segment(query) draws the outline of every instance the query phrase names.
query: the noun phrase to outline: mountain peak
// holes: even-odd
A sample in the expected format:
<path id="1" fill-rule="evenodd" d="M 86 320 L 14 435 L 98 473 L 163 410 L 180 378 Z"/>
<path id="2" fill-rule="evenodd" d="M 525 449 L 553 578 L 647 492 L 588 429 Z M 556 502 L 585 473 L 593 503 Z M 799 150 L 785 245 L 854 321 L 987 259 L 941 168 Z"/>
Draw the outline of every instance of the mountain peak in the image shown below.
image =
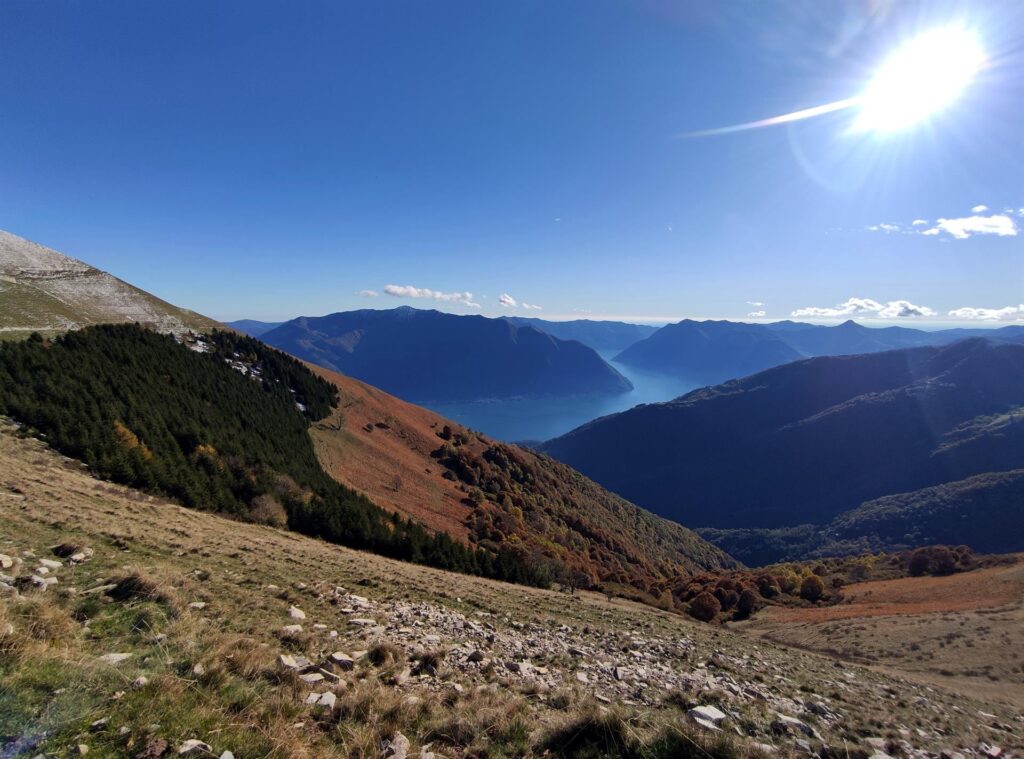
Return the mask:
<path id="1" fill-rule="evenodd" d="M 34 332 L 55 333 L 99 323 L 141 323 L 163 332 L 206 331 L 219 326 L 217 322 L 172 305 L 109 274 L 59 252 L 8 232 L 0 231 L 0 333 L 16 335 Z"/>

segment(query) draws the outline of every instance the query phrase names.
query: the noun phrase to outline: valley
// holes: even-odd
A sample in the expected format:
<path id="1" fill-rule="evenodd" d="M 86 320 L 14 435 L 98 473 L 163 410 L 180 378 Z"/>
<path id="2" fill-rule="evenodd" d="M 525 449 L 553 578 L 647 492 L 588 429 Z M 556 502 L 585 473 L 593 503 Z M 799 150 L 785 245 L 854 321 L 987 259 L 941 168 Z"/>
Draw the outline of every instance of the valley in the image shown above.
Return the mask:
<path id="1" fill-rule="evenodd" d="M 526 441 L 539 442 L 559 436 L 597 418 L 627 410 L 641 404 L 669 401 L 701 386 L 699 382 L 635 368 L 614 361 L 613 350 L 598 353 L 624 376 L 632 385 L 632 390 L 614 395 L 577 395 L 561 397 L 494 399 L 457 403 L 442 403 L 428 402 L 423 404 L 440 415 L 456 421 L 465 426 L 509 442 Z"/>

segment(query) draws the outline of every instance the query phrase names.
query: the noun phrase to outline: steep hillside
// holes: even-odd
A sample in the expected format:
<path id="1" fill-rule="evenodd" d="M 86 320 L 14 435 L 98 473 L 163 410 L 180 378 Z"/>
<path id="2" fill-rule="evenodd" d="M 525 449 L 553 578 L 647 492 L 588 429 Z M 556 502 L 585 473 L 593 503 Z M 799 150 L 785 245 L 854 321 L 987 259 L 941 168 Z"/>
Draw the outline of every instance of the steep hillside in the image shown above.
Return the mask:
<path id="1" fill-rule="evenodd" d="M 206 331 L 219 326 L 215 321 L 165 302 L 104 272 L 57 252 L 6 232 L 0 230 L 0 338 L 23 336 L 35 331 L 50 334 L 98 323 L 140 323 L 158 330 L 180 332 L 187 330 Z"/>
<path id="2" fill-rule="evenodd" d="M 631 366 L 689 379 L 698 379 L 712 384 L 743 376 L 802 358 L 832 355 L 854 355 L 906 348 L 945 345 L 972 337 L 983 337 L 1003 342 L 1024 343 L 1024 327 L 1015 325 L 994 329 L 957 329 L 930 331 L 900 327 L 869 327 L 851 320 L 830 327 L 790 321 L 761 324 L 734 322 L 685 320 L 676 324 L 670 324 L 622 352 L 615 360 Z"/>
<path id="3" fill-rule="evenodd" d="M 313 425 L 311 432 L 319 460 L 330 474 L 353 489 L 367 493 L 377 504 L 491 551 L 508 544 L 536 548 L 576 572 L 579 584 L 631 587 L 642 592 L 685 571 L 734 566 L 733 560 L 678 524 L 657 517 L 610 493 L 562 463 L 517 446 L 501 443 L 467 430 L 427 410 L 402 401 L 360 381 L 312 366 L 314 372 L 339 387 L 341 402 L 329 417 Z"/>
<path id="4" fill-rule="evenodd" d="M 963 479 L 977 474 L 1024 467 L 1024 451 L 1015 410 L 1024 404 L 1024 346 L 972 339 L 944 347 L 929 347 L 858 356 L 809 359 L 695 392 L 669 403 L 648 405 L 600 419 L 545 444 L 544 449 L 620 494 L 660 514 L 693 525 L 715 527 L 782 527 L 807 523 L 822 524 L 868 500 Z"/>
<path id="5" fill-rule="evenodd" d="M 623 351 L 631 345 L 652 335 L 658 328 L 653 326 L 613 321 L 604 321 L 584 319 L 565 321 L 555 321 L 526 317 L 503 317 L 508 321 L 518 326 L 530 326 L 564 340 L 575 340 L 600 352 Z"/>
<path id="6" fill-rule="evenodd" d="M 966 545 L 979 552 L 1004 553 L 1019 550 L 1024 529 L 1024 470 L 991 472 L 910 492 L 883 496 L 840 514 L 827 524 L 818 526 L 810 524 L 784 528 L 698 528 L 698 533 L 748 566 L 763 566 L 779 562 L 818 559 L 826 557 L 897 551 L 931 544 Z"/>
<path id="7" fill-rule="evenodd" d="M 723 321 L 702 321 L 685 320 L 676 324 L 667 325 L 646 339 L 634 344 L 615 357 L 616 361 L 638 368 L 715 384 L 729 378 L 744 376 L 801 358 L 801 354 L 764 326 Z"/>
<path id="8" fill-rule="evenodd" d="M 880 497 L 840 515 L 828 525 L 824 534 L 833 541 L 866 539 L 872 550 L 887 550 L 925 544 L 967 544 L 979 552 L 998 553 L 1020 550 L 1024 531 L 1024 468 L 1010 471 L 987 473 L 910 492 Z"/>
<path id="9" fill-rule="evenodd" d="M 240 523 L 92 478 L 78 465 L 0 424 L 0 670 L 0 751 L 6 756 L 144 757 L 233 753 L 240 758 L 381 757 L 409 745 L 408 757 L 441 756 L 664 759 L 734 759 L 797 754 L 800 742 L 841 746 L 853 756 L 869 755 L 886 734 L 907 728 L 906 751 L 967 751 L 985 740 L 1014 754 L 1024 747 L 1019 715 L 1020 682 L 1010 650 L 992 616 L 972 618 L 951 649 L 1004 663 L 989 673 L 1003 682 L 959 673 L 936 686 L 921 663 L 886 671 L 778 645 L 597 593 L 568 594 L 500 583 L 391 560 L 260 525 Z M 700 725 L 690 708 L 712 704 L 722 712 L 719 731 Z M 1023 628 L 1018 621 L 1006 640 L 1015 645 Z M 883 616 L 877 641 L 886 640 Z"/>
<path id="10" fill-rule="evenodd" d="M 563 341 L 530 327 L 518 327 L 505 320 L 404 308 L 345 312 L 315 318 L 301 317 L 263 334 L 260 339 L 293 355 L 313 363 L 357 378 L 406 400 L 424 402 L 454 401 L 523 396 L 546 396 L 625 392 L 633 386 L 592 349 L 573 341 Z"/>
<path id="11" fill-rule="evenodd" d="M 241 519 L 276 524 L 332 541 L 420 563 L 531 584 L 560 582 L 644 597 L 651 587 L 677 582 L 689 571 L 732 565 L 732 559 L 685 528 L 652 515 L 612 495 L 565 466 L 461 430 L 451 431 L 441 419 L 342 377 L 318 378 L 300 363 L 254 339 L 220 331 L 185 344 L 134 325 L 89 327 L 48 342 L 38 339 L 0 344 L 0 410 L 46 437 L 58 449 L 85 462 L 101 476 L 176 498 L 186 505 L 229 513 Z M 359 427 L 350 426 L 360 413 L 376 416 Z M 341 406 L 336 381 L 347 389 Z M 318 422 L 311 442 L 308 423 Z M 373 501 L 356 490 L 373 493 Z"/>

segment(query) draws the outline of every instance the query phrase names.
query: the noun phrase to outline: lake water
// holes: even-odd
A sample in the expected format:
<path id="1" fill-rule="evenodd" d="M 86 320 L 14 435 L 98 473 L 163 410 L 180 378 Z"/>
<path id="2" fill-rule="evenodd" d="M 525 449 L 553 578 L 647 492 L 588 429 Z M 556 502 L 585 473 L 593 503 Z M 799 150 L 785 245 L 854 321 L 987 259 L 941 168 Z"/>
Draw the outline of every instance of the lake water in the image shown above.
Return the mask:
<path id="1" fill-rule="evenodd" d="M 640 404 L 671 400 L 702 385 L 660 374 L 642 372 L 612 361 L 610 355 L 601 355 L 634 384 L 634 390 L 620 395 L 475 401 L 464 403 L 427 403 L 421 404 L 444 416 L 495 438 L 511 442 L 546 440 L 560 435 L 598 417 L 626 410 Z"/>

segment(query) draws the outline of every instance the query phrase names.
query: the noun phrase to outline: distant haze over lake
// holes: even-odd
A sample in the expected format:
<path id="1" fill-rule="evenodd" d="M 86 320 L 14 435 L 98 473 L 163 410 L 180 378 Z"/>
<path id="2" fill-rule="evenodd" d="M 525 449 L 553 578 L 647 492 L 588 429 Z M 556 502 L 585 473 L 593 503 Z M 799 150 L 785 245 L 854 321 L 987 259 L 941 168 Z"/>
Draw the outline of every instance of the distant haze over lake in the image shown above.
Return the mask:
<path id="1" fill-rule="evenodd" d="M 598 417 L 626 410 L 639 404 L 661 402 L 675 398 L 705 384 L 635 369 L 611 360 L 616 351 L 598 352 L 634 384 L 634 389 L 626 393 L 614 395 L 507 399 L 503 400 L 487 400 L 462 403 L 427 403 L 421 404 L 468 427 L 506 441 L 525 441 L 546 440 L 565 433 Z"/>

